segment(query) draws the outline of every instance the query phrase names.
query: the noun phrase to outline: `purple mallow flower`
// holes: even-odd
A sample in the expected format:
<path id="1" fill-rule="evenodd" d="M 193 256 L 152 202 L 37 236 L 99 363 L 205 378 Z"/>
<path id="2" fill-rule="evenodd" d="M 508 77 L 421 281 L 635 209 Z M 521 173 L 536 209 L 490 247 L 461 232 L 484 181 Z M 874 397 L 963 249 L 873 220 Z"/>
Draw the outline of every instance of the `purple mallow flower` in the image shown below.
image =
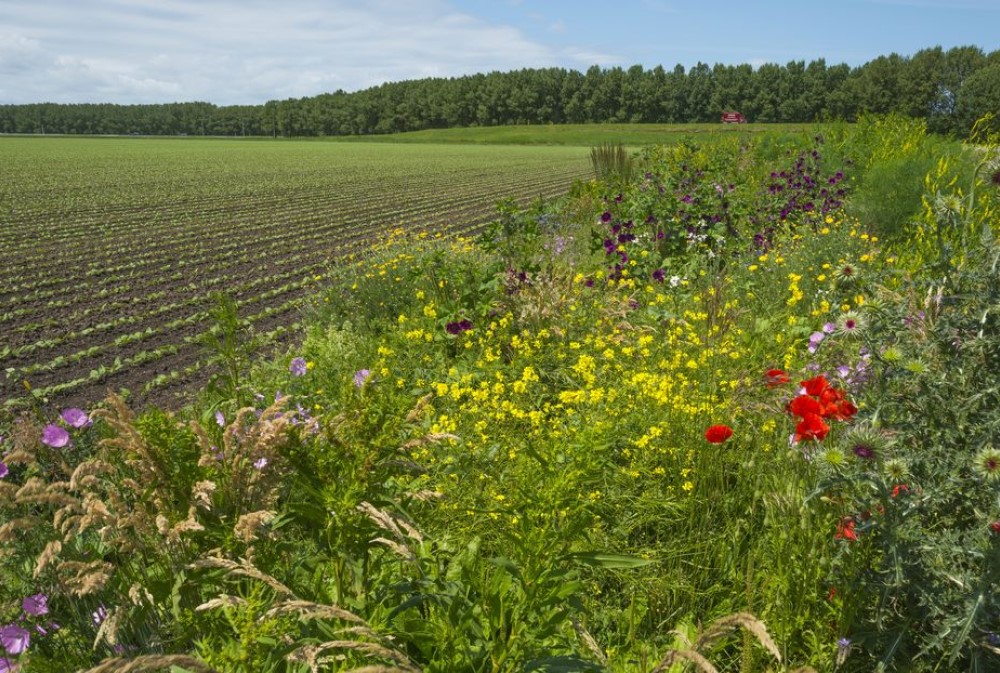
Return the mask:
<path id="1" fill-rule="evenodd" d="M 819 347 L 820 344 L 824 339 L 826 335 L 824 332 L 817 331 L 812 333 L 809 338 L 808 353 L 815 353 Z"/>
<path id="2" fill-rule="evenodd" d="M 92 421 L 84 410 L 77 408 L 66 408 L 61 413 L 61 418 L 66 424 L 74 428 L 82 428 L 92 426 Z"/>
<path id="3" fill-rule="evenodd" d="M 22 602 L 22 608 L 26 614 L 33 616 L 41 616 L 48 613 L 47 600 L 47 596 L 40 593 L 24 598 Z"/>
<path id="4" fill-rule="evenodd" d="M 221 410 L 217 410 L 214 415 L 216 422 L 219 427 L 224 427 L 226 422 L 223 412 Z"/>
<path id="5" fill-rule="evenodd" d="M 30 632 L 27 630 L 15 624 L 8 624 L 0 628 L 0 644 L 8 654 L 14 655 L 18 655 L 25 651 L 30 645 Z"/>
<path id="6" fill-rule="evenodd" d="M 354 373 L 353 380 L 355 387 L 359 388 L 363 387 L 366 382 L 369 378 L 371 374 L 370 370 L 366 369 L 360 369 Z"/>
<path id="7" fill-rule="evenodd" d="M 307 364 L 304 358 L 300 357 L 296 357 L 290 362 L 289 371 L 295 376 L 302 376 L 306 374 L 307 368 Z"/>
<path id="8" fill-rule="evenodd" d="M 9 469 L 6 463 L 0 460 L 0 479 L 5 478 L 9 473 Z"/>
<path id="9" fill-rule="evenodd" d="M 70 436 L 66 429 L 54 424 L 48 424 L 43 431 L 42 442 L 47 445 L 53 448 L 62 448 L 68 445 L 70 440 Z"/>

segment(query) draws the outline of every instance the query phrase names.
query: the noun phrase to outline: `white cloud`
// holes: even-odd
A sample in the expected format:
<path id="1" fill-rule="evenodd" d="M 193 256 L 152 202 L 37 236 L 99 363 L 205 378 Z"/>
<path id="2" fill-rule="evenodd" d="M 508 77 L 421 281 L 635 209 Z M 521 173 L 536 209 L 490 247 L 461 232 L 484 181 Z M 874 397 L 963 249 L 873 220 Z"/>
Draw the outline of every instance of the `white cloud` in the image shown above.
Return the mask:
<path id="1" fill-rule="evenodd" d="M 0 38 L 0 103 L 52 102 L 168 102 L 178 100 L 205 100 L 221 104 L 261 103 L 269 99 L 309 96 L 340 88 L 351 91 L 389 81 L 429 76 L 453 76 L 493 70 L 559 65 L 575 67 L 615 60 L 583 49 L 557 48 L 535 42 L 514 27 L 490 23 L 455 9 L 446 0 L 289 0 L 279 3 L 263 0 L 5 0 L 0 10 L 0 23 L 13 31 Z"/>

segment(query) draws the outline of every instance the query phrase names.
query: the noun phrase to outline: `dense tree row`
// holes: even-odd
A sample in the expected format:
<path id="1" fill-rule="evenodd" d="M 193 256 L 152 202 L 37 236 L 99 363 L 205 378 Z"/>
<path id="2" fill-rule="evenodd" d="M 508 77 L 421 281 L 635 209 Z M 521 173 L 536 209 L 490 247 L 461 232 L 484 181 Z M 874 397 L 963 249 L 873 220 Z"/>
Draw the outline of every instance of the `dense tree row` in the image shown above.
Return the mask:
<path id="1" fill-rule="evenodd" d="M 632 122 L 715 122 L 723 110 L 739 110 L 751 122 L 805 122 L 827 119 L 851 120 L 864 113 L 897 113 L 926 118 L 933 131 L 963 134 L 984 112 L 1000 113 L 1000 50 L 987 54 L 977 47 L 934 48 L 905 57 L 894 54 L 881 56 L 855 69 L 843 64 L 829 66 L 824 60 L 766 64 L 759 67 L 698 64 L 687 71 L 680 65 L 669 71 L 660 66 L 648 70 L 638 65 L 627 69 L 591 67 L 585 73 L 559 68 L 533 69 L 389 83 L 354 93 L 337 92 L 305 98 L 271 101 L 259 106 L 217 106 L 203 102 L 150 105 L 46 104 L 0 106 L 0 133 L 148 134 L 317 136 L 386 133 L 448 127 L 523 124 Z"/>

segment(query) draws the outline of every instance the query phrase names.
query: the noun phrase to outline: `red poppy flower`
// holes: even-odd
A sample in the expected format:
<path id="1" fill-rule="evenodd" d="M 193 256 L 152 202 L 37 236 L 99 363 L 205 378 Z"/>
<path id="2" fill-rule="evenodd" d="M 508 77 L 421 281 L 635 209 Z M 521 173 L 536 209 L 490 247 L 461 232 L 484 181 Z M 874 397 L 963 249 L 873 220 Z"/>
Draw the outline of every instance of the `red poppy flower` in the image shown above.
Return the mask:
<path id="1" fill-rule="evenodd" d="M 823 410 L 819 402 L 812 398 L 806 395 L 799 395 L 791 401 L 787 408 L 789 412 L 802 418 L 810 414 L 821 415 Z"/>
<path id="2" fill-rule="evenodd" d="M 811 379 L 800 382 L 808 394 L 815 397 L 819 397 L 830 385 L 823 375 L 819 375 Z"/>
<path id="3" fill-rule="evenodd" d="M 824 388 L 817 398 L 824 404 L 835 404 L 841 401 L 845 398 L 845 393 L 842 389 L 831 387 Z"/>
<path id="4" fill-rule="evenodd" d="M 827 435 L 831 427 L 822 420 L 818 414 L 808 413 L 803 416 L 801 421 L 796 425 L 795 441 L 814 439 L 821 442 Z"/>
<path id="5" fill-rule="evenodd" d="M 990 529 L 993 533 L 1000 534 L 1000 519 L 992 522 L 989 526 Z"/>
<path id="6" fill-rule="evenodd" d="M 841 540 L 856 541 L 858 538 L 857 534 L 854 529 L 855 527 L 855 520 L 851 517 L 842 517 L 838 524 L 834 539 Z"/>
<path id="7" fill-rule="evenodd" d="M 836 411 L 833 416 L 839 420 L 848 421 L 858 412 L 858 408 L 849 400 L 843 400 L 837 404 Z"/>
<path id="8" fill-rule="evenodd" d="M 724 442 L 732 436 L 733 431 L 729 426 L 720 424 L 710 426 L 705 432 L 705 438 L 710 443 L 716 444 Z"/>
<path id="9" fill-rule="evenodd" d="M 894 486 L 891 495 L 892 498 L 896 498 L 903 493 L 909 493 L 910 489 L 907 484 L 903 483 L 904 484 L 898 484 Z"/>
<path id="10" fill-rule="evenodd" d="M 768 388 L 772 388 L 789 382 L 790 379 L 787 373 L 779 369 L 770 369 L 765 374 L 765 383 Z"/>

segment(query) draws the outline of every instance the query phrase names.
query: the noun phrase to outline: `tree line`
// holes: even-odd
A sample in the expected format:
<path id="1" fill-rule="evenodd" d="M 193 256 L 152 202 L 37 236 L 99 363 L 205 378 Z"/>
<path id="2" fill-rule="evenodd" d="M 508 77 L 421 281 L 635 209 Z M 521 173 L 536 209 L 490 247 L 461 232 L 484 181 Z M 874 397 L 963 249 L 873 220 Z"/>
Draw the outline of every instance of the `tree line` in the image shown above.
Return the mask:
<path id="1" fill-rule="evenodd" d="M 591 67 L 585 72 L 554 67 L 388 83 L 352 93 L 338 91 L 305 98 L 269 101 L 261 105 L 219 106 L 204 102 L 136 105 L 48 103 L 0 106 L 0 133 L 18 133 L 267 136 L 323 136 L 381 134 L 437 128 L 531 124 L 591 123 L 666 123 L 719 122 L 722 111 L 739 110 L 749 122 L 803 122 L 856 119 L 859 115 L 898 113 L 926 119 L 930 131 L 962 135 L 987 111 L 1000 115 L 1000 49 L 987 54 L 979 46 L 924 49 L 909 57 L 893 54 L 881 56 L 860 66 L 828 65 L 824 59 L 754 66 L 697 63 L 693 68 Z"/>

